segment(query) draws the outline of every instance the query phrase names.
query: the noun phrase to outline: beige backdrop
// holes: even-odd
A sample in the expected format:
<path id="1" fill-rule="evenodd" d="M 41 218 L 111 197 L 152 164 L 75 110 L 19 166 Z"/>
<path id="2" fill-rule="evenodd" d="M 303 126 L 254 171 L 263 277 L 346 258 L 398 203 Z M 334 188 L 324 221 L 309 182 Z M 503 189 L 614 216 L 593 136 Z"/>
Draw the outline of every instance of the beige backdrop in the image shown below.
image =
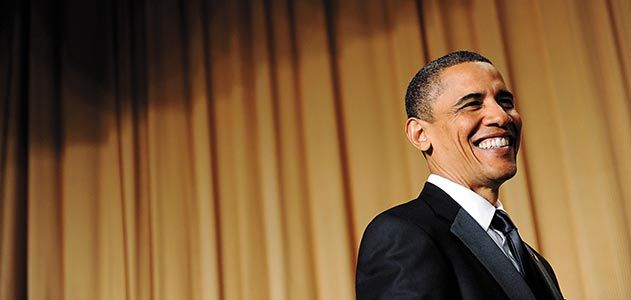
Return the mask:
<path id="1" fill-rule="evenodd" d="M 426 61 L 456 49 L 477 49 L 494 61 L 514 91 L 525 123 L 518 175 L 504 186 L 501 197 L 526 240 L 542 252 L 554 266 L 567 299 L 628 299 L 631 295 L 631 97 L 631 3 L 626 0 L 497 0 L 401 1 L 381 0 L 145 1 L 131 1 L 30 0 L 3 11 L 0 90 L 0 299 L 119 299 L 353 299 L 355 254 L 364 227 L 376 213 L 416 196 L 428 173 L 421 156 L 404 139 L 404 92 L 409 79 Z"/>

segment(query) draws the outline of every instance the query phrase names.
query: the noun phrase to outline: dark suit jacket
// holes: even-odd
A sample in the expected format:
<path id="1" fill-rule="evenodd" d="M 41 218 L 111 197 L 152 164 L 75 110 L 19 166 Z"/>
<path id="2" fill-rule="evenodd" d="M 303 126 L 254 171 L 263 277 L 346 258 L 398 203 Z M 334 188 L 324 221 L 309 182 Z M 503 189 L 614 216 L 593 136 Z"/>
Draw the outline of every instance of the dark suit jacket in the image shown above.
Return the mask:
<path id="1" fill-rule="evenodd" d="M 360 247 L 356 275 L 356 294 L 358 300 L 376 299 L 563 299 L 552 269 L 545 259 L 530 248 L 537 261 L 539 280 L 532 289 L 502 251 L 472 217 L 441 189 L 430 183 L 426 183 L 423 190 L 417 199 L 390 209 L 377 216 L 368 226 L 363 236 Z"/>

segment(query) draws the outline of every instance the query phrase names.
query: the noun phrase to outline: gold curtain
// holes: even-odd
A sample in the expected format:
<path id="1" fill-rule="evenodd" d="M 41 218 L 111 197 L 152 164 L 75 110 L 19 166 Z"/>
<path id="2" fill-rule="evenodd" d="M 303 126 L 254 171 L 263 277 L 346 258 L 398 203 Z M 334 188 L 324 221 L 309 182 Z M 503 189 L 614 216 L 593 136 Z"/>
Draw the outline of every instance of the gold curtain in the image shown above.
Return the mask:
<path id="1" fill-rule="evenodd" d="M 404 92 L 409 79 L 426 61 L 456 49 L 476 49 L 495 62 L 514 92 L 525 123 L 518 175 L 504 186 L 501 197 L 526 240 L 541 251 L 553 265 L 567 299 L 626 299 L 631 297 L 631 117 L 631 3 L 626 0 L 433 0 L 175 1 L 130 1 L 32 0 L 2 5 L 0 99 L 0 299 L 185 299 L 353 299 L 355 255 L 363 228 L 376 213 L 416 196 L 428 173 L 422 158 L 404 139 Z"/>

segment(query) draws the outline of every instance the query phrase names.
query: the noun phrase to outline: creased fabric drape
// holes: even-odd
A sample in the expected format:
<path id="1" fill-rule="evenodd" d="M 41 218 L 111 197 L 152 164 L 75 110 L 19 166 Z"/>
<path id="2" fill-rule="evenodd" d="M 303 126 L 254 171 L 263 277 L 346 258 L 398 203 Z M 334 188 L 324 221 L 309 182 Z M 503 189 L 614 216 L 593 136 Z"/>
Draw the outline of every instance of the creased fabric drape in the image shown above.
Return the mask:
<path id="1" fill-rule="evenodd" d="M 328 299 L 353 299 L 355 255 L 364 227 L 377 212 L 415 197 L 428 174 L 421 155 L 408 145 L 403 132 L 405 117 L 403 97 L 409 79 L 426 61 L 460 48 L 482 52 L 494 62 L 515 94 L 524 125 L 518 175 L 503 187 L 501 198 L 524 237 L 552 263 L 567 299 L 626 299 L 631 292 L 631 156 L 631 3 L 625 0 L 538 0 L 516 1 L 482 0 L 358 1 L 309 0 L 219 1 L 189 0 L 129 1 L 31 0 L 0 4 L 0 283 L 0 299 Z"/>

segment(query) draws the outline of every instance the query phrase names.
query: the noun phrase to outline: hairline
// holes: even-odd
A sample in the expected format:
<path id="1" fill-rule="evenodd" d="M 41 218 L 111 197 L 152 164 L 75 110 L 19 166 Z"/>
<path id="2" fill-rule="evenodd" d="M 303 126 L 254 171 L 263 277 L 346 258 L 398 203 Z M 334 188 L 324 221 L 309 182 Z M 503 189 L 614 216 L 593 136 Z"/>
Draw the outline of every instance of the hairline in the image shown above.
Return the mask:
<path id="1" fill-rule="evenodd" d="M 429 62 L 420 69 L 411 80 L 408 86 L 405 99 L 407 118 L 419 118 L 431 122 L 434 120 L 433 111 L 433 104 L 436 98 L 444 92 L 442 77 L 444 71 L 454 66 L 470 62 L 479 63 L 487 63 L 493 66 L 493 64 L 489 59 L 478 53 L 470 51 L 462 50 L 449 53 L 443 56 Z"/>
<path id="2" fill-rule="evenodd" d="M 427 99 L 428 104 L 433 107 L 432 103 L 433 104 L 439 96 L 441 96 L 445 89 L 443 85 L 443 76 L 444 72 L 451 68 L 464 64 L 469 63 L 486 63 L 494 66 L 493 64 L 483 61 L 465 61 L 458 63 L 454 64 L 439 70 L 437 73 L 432 75 L 433 79 L 436 82 L 432 86 L 433 88 L 431 92 L 431 98 Z M 431 120 L 425 120 L 429 122 L 433 122 L 434 117 L 433 113 L 433 109 L 432 109 L 430 117 Z"/>

